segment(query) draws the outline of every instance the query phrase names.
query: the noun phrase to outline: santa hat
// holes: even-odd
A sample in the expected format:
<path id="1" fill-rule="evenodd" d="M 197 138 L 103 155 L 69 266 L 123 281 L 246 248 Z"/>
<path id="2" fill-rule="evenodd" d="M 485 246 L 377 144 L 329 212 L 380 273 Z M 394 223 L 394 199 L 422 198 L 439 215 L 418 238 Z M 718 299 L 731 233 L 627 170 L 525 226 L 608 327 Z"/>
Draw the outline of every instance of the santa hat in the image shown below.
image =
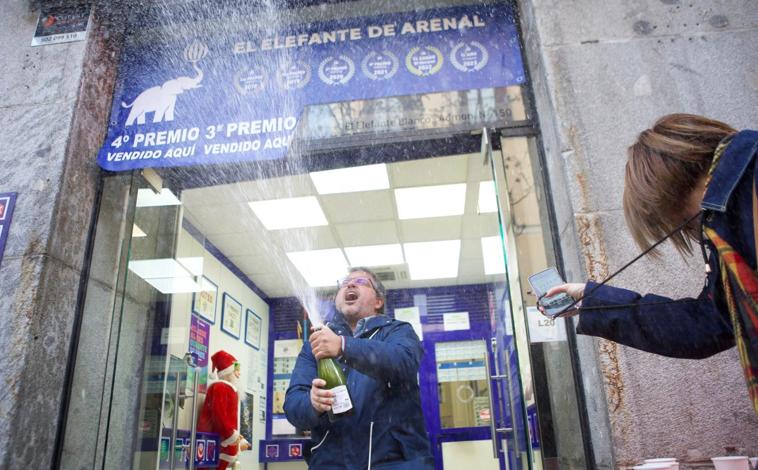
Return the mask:
<path id="1" fill-rule="evenodd" d="M 218 377 L 222 377 L 233 372 L 234 370 L 234 363 L 238 361 L 235 357 L 223 350 L 220 350 L 211 356 L 212 366 L 212 372 L 216 372 Z"/>

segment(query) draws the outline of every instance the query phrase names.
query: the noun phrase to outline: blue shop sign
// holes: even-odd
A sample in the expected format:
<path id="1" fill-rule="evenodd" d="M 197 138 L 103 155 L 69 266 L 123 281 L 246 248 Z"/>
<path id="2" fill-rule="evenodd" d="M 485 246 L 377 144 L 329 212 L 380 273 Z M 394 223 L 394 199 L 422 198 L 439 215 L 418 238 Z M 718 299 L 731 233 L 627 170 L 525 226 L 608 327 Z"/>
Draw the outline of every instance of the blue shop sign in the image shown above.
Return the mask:
<path id="1" fill-rule="evenodd" d="M 514 12 L 507 3 L 448 8 L 302 25 L 260 37 L 202 35 L 159 44 L 136 41 L 125 44 L 115 90 L 108 133 L 97 162 L 106 170 L 120 171 L 146 167 L 165 167 L 285 158 L 303 108 L 309 105 L 436 92 L 501 87 L 524 83 L 525 79 Z"/>

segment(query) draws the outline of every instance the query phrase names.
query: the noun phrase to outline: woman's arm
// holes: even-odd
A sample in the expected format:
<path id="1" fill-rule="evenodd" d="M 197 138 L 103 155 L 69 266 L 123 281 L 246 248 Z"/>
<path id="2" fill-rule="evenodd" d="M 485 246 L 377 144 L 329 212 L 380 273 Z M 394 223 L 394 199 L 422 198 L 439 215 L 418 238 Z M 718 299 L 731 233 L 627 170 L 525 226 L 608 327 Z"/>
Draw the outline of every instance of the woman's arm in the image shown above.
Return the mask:
<path id="1" fill-rule="evenodd" d="M 577 327 L 577 333 L 602 337 L 638 349 L 668 357 L 698 359 L 710 356 L 734 346 L 734 335 L 726 314 L 720 312 L 711 296 L 710 287 L 705 287 L 697 299 L 687 298 L 674 301 L 669 298 L 652 294 L 642 295 L 629 290 L 607 286 L 602 286 L 595 290 L 597 284 L 588 281 L 584 292 L 589 296 L 583 299 Z"/>

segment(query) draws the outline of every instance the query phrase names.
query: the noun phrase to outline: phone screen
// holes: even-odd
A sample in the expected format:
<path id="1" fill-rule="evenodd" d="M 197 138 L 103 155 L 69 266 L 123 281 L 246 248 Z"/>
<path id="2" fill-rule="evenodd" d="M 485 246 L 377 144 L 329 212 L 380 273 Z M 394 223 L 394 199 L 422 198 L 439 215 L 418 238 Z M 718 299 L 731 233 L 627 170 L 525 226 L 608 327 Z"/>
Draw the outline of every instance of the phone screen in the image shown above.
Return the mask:
<path id="1" fill-rule="evenodd" d="M 542 296 L 553 287 L 564 283 L 564 281 L 558 273 L 556 267 L 552 267 L 533 275 L 528 278 L 530 284 L 535 294 L 539 298 L 538 303 L 544 309 L 543 312 L 546 316 L 553 318 L 563 313 L 565 308 L 573 303 L 573 299 L 564 292 L 548 298 Z"/>
<path id="2" fill-rule="evenodd" d="M 552 267 L 535 274 L 529 277 L 529 282 L 537 297 L 540 297 L 553 287 L 564 283 L 563 279 L 559 275 L 556 268 Z"/>

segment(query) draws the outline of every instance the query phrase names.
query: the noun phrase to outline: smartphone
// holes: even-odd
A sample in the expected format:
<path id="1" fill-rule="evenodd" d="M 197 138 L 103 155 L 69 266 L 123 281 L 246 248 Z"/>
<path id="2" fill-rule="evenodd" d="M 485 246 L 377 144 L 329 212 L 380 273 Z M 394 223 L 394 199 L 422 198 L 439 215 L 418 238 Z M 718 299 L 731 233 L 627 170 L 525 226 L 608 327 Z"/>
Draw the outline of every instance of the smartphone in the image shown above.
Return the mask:
<path id="1" fill-rule="evenodd" d="M 543 295 L 554 286 L 560 285 L 565 283 L 554 266 L 532 275 L 528 277 L 528 281 L 538 299 L 538 305 L 544 309 L 544 314 L 551 318 L 555 318 L 566 312 L 564 310 L 574 302 L 573 298 L 565 293 L 560 293 L 548 298 Z"/>

